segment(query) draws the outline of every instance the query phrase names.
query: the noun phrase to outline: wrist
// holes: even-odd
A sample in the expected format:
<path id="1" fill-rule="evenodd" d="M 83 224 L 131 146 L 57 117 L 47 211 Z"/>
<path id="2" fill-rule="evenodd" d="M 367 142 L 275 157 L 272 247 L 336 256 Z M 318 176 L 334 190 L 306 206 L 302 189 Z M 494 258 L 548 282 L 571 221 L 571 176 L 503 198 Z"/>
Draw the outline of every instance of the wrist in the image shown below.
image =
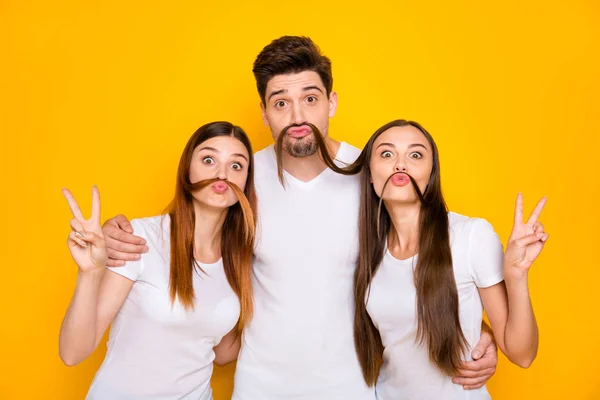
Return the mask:
<path id="1" fill-rule="evenodd" d="M 80 269 L 78 273 L 78 280 L 80 280 L 93 281 L 101 278 L 104 274 L 107 268 L 103 267 L 97 267 L 89 270 L 85 270 L 85 271 Z"/>
<path id="2" fill-rule="evenodd" d="M 529 272 L 529 268 L 524 268 L 517 266 L 512 263 L 505 262 L 504 261 L 503 272 L 505 280 L 515 281 L 513 282 L 527 281 Z"/>
<path id="3" fill-rule="evenodd" d="M 513 289 L 521 290 L 523 289 L 527 290 L 528 286 L 528 270 L 521 270 L 515 267 L 512 267 L 512 271 L 506 271 L 504 278 L 506 287 L 509 291 Z"/>

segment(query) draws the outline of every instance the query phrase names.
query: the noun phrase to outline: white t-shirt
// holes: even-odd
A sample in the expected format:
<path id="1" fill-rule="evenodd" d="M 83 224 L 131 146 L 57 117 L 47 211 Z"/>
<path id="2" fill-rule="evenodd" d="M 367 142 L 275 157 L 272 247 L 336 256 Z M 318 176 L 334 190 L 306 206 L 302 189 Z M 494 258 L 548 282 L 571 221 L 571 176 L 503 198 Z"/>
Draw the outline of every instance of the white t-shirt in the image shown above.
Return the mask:
<path id="1" fill-rule="evenodd" d="M 234 400 L 375 400 L 374 389 L 366 387 L 355 351 L 353 336 L 353 279 L 358 253 L 358 220 L 360 185 L 358 176 L 343 176 L 328 169 L 306 184 L 285 172 L 287 185 L 284 189 L 278 180 L 276 160 L 273 145 L 255 154 L 259 222 L 253 267 L 255 311 L 252 321 L 245 327 L 242 346 L 235 375 Z M 335 158 L 348 163 L 354 162 L 361 151 L 343 142 Z"/>
<path id="2" fill-rule="evenodd" d="M 413 273 L 417 260 L 417 256 L 404 260 L 397 260 L 387 250 L 384 258 L 372 281 L 370 295 L 367 304 L 367 310 L 380 333 L 384 348 L 384 361 L 376 387 L 378 400 L 416 399 L 473 400 L 491 399 L 485 386 L 479 389 L 466 391 L 459 385 L 452 383 L 451 378 L 443 374 L 430 362 L 425 344 L 419 346 L 416 341 L 417 324 L 416 301 L 416 292 Z M 503 280 L 503 250 L 500 240 L 489 223 L 482 219 L 470 218 L 454 213 L 449 213 L 450 239 L 454 271 L 458 291 L 460 323 L 470 349 L 463 357 L 471 361 L 470 352 L 480 339 L 482 316 L 482 305 L 478 289 L 493 286 Z"/>
<path id="3" fill-rule="evenodd" d="M 129 262 L 123 267 L 114 267 L 109 270 L 136 281 L 119 312 L 112 323 L 106 356 L 89 390 L 87 400 L 195 399 L 208 400 L 213 398 L 210 383 L 213 367 L 214 353 L 213 349 L 235 325 L 239 317 L 240 307 L 238 299 L 227 281 L 221 260 L 213 264 L 199 264 L 204 272 L 194 273 L 193 282 L 196 298 L 194 311 L 186 311 L 177 300 L 172 307 L 168 288 L 170 267 L 170 217 L 165 215 L 131 221 L 135 234 L 144 238 L 150 251 L 142 256 L 141 261 Z"/>

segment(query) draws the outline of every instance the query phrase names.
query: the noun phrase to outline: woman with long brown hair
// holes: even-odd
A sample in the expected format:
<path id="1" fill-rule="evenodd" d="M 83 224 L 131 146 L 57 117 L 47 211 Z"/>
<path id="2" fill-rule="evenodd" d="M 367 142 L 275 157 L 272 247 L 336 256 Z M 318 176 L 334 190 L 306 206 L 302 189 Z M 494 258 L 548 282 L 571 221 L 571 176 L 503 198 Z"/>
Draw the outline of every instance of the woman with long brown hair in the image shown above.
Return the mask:
<path id="1" fill-rule="evenodd" d="M 100 223 L 100 206 L 98 189 L 94 187 L 91 219 L 85 220 L 72 195 L 65 188 L 64 193 L 73 214 L 68 244 L 79 271 L 76 289 L 62 325 L 60 335 L 60 356 L 66 365 L 75 365 L 87 358 L 96 348 L 108 326 L 112 323 L 106 356 L 92 383 L 87 398 L 96 400 L 173 399 L 212 399 L 210 384 L 213 362 L 224 364 L 235 359 L 239 350 L 239 331 L 252 318 L 251 266 L 256 214 L 253 168 L 253 155 L 249 139 L 242 129 L 227 122 L 213 122 L 200 127 L 189 140 L 180 159 L 174 198 L 164 215 L 133 220 L 132 225 L 136 234 L 145 240 L 150 250 L 138 260 L 121 267 L 106 268 L 107 254 Z"/>
<path id="2" fill-rule="evenodd" d="M 469 360 L 470 351 L 480 337 L 483 304 L 499 348 L 513 363 L 527 368 L 536 356 L 538 345 L 538 330 L 530 300 L 527 279 L 530 266 L 540 253 L 548 236 L 538 219 L 546 200 L 541 200 L 527 222 L 523 222 L 521 194 L 517 198 L 514 227 L 505 253 L 491 225 L 482 219 L 471 218 L 448 211 L 442 194 L 438 151 L 432 136 L 417 122 L 396 119 L 375 132 L 350 170 L 354 173 L 361 169 L 360 254 L 355 277 L 355 344 L 365 380 L 370 386 L 375 384 L 378 398 L 382 400 L 417 399 L 489 399 L 485 386 L 468 392 L 451 381 L 463 363 Z"/>

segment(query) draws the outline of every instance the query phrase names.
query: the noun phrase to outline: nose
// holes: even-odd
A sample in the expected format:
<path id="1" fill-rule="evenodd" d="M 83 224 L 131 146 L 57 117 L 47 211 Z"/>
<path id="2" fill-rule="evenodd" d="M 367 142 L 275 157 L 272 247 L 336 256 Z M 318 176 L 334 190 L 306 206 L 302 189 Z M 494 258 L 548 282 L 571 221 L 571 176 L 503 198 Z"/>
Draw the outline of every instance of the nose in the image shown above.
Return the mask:
<path id="1" fill-rule="evenodd" d="M 221 180 L 227 180 L 228 176 L 228 172 L 227 165 L 228 164 L 222 163 L 221 164 L 217 170 L 216 178 L 220 179 Z"/>
<path id="2" fill-rule="evenodd" d="M 404 160 L 399 160 L 394 166 L 394 171 L 395 173 L 402 172 L 407 172 L 406 164 L 402 161 Z"/>
<path id="3" fill-rule="evenodd" d="M 301 105 L 294 105 L 292 108 L 292 116 L 291 114 L 292 119 L 291 123 L 297 124 L 301 124 L 306 122 L 305 116 L 304 115 L 304 111 Z"/>

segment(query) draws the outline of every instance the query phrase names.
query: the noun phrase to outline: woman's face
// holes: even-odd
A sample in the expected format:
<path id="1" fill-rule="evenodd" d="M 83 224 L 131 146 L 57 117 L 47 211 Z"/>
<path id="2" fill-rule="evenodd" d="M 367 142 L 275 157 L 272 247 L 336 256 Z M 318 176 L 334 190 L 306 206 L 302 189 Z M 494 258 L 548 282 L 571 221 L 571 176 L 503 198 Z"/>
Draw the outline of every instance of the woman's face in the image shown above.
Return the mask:
<path id="1" fill-rule="evenodd" d="M 216 178 L 234 183 L 244 192 L 247 179 L 250 156 L 244 144 L 236 138 L 229 136 L 218 136 L 207 140 L 198 145 L 194 150 L 189 170 L 189 179 L 192 184 L 203 180 Z M 236 196 L 226 183 L 218 181 L 198 191 L 193 192 L 193 198 L 198 202 L 206 206 L 217 208 L 226 208 L 232 206 L 238 201 Z"/>
<path id="2" fill-rule="evenodd" d="M 411 182 L 406 174 L 410 174 L 415 180 L 420 190 L 424 193 L 430 178 L 433 165 L 433 155 L 431 146 L 427 139 L 419 129 L 410 125 L 390 128 L 381 134 L 375 141 L 372 148 L 370 164 L 371 180 L 375 191 L 379 197 L 386 201 L 409 203 L 414 203 L 419 201 L 418 197 L 413 188 Z M 383 187 L 388 178 L 393 175 L 386 187 L 382 197 Z"/>

